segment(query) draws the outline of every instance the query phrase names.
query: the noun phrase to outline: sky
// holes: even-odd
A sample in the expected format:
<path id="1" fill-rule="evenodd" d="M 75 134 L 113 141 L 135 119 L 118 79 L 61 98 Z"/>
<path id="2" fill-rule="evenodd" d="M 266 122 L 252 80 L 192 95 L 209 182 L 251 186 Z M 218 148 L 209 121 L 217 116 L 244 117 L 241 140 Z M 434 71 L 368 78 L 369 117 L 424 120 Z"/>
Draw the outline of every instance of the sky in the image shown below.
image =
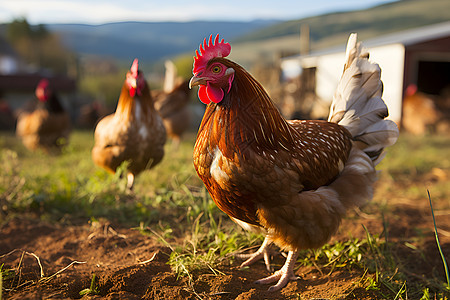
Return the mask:
<path id="1" fill-rule="evenodd" d="M 226 0 L 218 1 L 192 0 L 188 1 L 176 0 L 43 0 L 0 0 L 0 23 L 7 23 L 15 19 L 25 17 L 30 24 L 76 23 L 89 24 L 101 24 L 110 22 L 131 21 L 184 21 L 201 20 L 234 21 L 248 21 L 256 19 L 268 19 L 289 20 L 307 17 L 330 12 L 362 9 L 395 0 L 277 0 Z"/>

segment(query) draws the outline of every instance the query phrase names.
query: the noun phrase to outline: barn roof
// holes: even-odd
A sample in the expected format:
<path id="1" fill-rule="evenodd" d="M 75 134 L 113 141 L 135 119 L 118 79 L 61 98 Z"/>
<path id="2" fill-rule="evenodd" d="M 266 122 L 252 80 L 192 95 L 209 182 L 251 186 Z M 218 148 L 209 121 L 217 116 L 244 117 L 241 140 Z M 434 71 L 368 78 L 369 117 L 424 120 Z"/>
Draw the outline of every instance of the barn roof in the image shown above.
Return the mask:
<path id="1" fill-rule="evenodd" d="M 363 47 L 370 48 L 392 44 L 401 44 L 408 46 L 420 43 L 450 36 L 450 21 L 440 23 L 416 28 L 397 32 L 366 40 L 363 41 Z M 325 49 L 314 51 L 307 55 L 297 55 L 284 58 L 287 60 L 297 58 L 315 57 L 330 54 L 341 52 L 345 51 L 346 44 L 341 44 L 341 45 Z"/>
<path id="2" fill-rule="evenodd" d="M 446 22 L 440 23 L 409 30 L 394 33 L 377 38 L 371 39 L 363 43 L 366 45 L 371 47 L 385 45 L 387 44 L 400 43 L 407 46 L 428 41 L 450 36 L 450 21 Z"/>
<path id="3" fill-rule="evenodd" d="M 37 85 L 42 78 L 47 78 L 49 81 L 53 89 L 59 92 L 71 92 L 75 91 L 76 87 L 76 82 L 74 79 L 64 76 L 44 76 L 40 74 L 24 74 L 2 75 L 0 73 L 0 91 L 9 92 L 34 92 Z"/>

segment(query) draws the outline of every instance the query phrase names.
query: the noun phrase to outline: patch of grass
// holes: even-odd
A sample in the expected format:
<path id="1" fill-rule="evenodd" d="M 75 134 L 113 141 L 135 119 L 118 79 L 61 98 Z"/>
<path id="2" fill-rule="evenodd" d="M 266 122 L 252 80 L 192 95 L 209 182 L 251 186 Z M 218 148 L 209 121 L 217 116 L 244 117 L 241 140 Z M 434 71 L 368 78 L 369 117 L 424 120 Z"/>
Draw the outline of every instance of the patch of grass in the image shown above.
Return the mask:
<path id="1" fill-rule="evenodd" d="M 260 243 L 262 240 L 262 236 L 252 233 L 244 232 L 220 212 L 204 188 L 201 193 L 197 193 L 196 195 L 190 194 L 190 200 L 187 204 L 186 215 L 186 220 L 190 226 L 190 230 L 184 232 L 184 237 L 180 245 L 171 245 L 163 236 L 164 230 L 159 233 L 152 231 L 165 244 L 171 248 L 172 252 L 169 259 L 169 263 L 174 271 L 176 272 L 178 277 L 187 276 L 191 279 L 194 273 L 207 271 L 206 272 L 214 274 L 224 274 L 217 268 L 224 263 L 231 263 L 234 253 L 246 247 Z"/>
<path id="2" fill-rule="evenodd" d="M 299 266 L 313 266 L 317 268 L 321 274 L 324 274 L 323 268 L 329 269 L 328 274 L 330 274 L 337 268 L 341 268 L 346 267 L 351 268 L 355 263 L 359 266 L 362 256 L 361 246 L 366 242 L 357 239 L 353 239 L 345 242 L 338 242 L 334 244 L 326 244 L 321 249 L 303 250 L 300 254 L 298 260 Z"/>
<path id="3" fill-rule="evenodd" d="M 13 134 L 0 135 L 0 145 L 5 147 L 0 148 L 0 162 L 3 167 L 0 171 L 0 204 L 1 212 L 6 219 L 20 213 L 32 212 L 44 219 L 56 221 L 72 219 L 85 219 L 106 217 L 117 222 L 138 224 L 142 222 L 149 223 L 157 221 L 158 209 L 162 209 L 166 212 L 172 214 L 178 213 L 192 199 L 191 191 L 201 185 L 192 164 L 192 155 L 193 135 L 176 150 L 169 144 L 166 145 L 166 158 L 154 169 L 142 173 L 136 178 L 135 193 L 129 193 L 125 188 L 127 177 L 123 175 L 126 169 L 126 162 L 121 166 L 116 174 L 112 175 L 93 164 L 90 153 L 93 143 L 93 133 L 86 131 L 75 131 L 71 136 L 69 146 L 65 148 L 61 155 L 53 156 L 39 152 L 28 152 Z"/>
<path id="4" fill-rule="evenodd" d="M 387 149 L 387 154 L 385 160 L 380 164 L 380 168 L 387 172 L 392 176 L 397 176 L 402 179 L 402 175 L 414 176 L 417 175 L 423 175 L 435 168 L 447 169 L 450 168 L 450 159 L 446 152 L 450 149 L 450 136 L 442 135 L 423 136 L 419 137 L 408 134 L 402 134 L 395 145 Z"/>
<path id="5" fill-rule="evenodd" d="M 401 134 L 397 142 L 394 146 L 387 149 L 385 159 L 376 167 L 380 171 L 375 194 L 374 201 L 379 205 L 386 206 L 390 206 L 389 199 L 402 199 L 416 203 L 421 201 L 426 204 L 423 197 L 427 189 L 433 191 L 434 198 L 438 201 L 442 198 L 441 209 L 450 209 L 450 201 L 442 201 L 450 198 L 450 191 L 447 186 L 450 180 L 450 157 L 448 154 L 450 150 L 450 136 L 446 135 L 436 135 L 419 137 L 407 134 Z"/>
<path id="6" fill-rule="evenodd" d="M 233 254 L 240 250 L 251 245 L 255 245 L 261 242 L 261 237 L 253 234 L 243 234 L 239 232 L 229 232 L 229 227 L 226 233 L 220 231 L 212 237 L 212 231 L 205 232 L 205 230 L 199 230 L 204 226 L 197 223 L 193 229 L 193 236 L 185 239 L 182 245 L 172 248 L 172 252 L 169 259 L 169 263 L 178 277 L 188 276 L 190 282 L 193 280 L 194 274 L 203 273 L 205 272 L 216 275 L 225 275 L 220 270 L 220 266 L 227 264 L 231 264 L 234 257 Z"/>
<path id="7" fill-rule="evenodd" d="M 300 254 L 297 262 L 299 266 L 310 266 L 314 267 L 324 276 L 328 276 L 337 270 L 344 269 L 351 271 L 355 269 L 364 270 L 364 275 L 357 284 L 368 290 L 372 290 L 376 291 L 386 299 L 413 299 L 424 297 L 432 292 L 437 296 L 442 297 L 436 299 L 445 299 L 446 288 L 435 278 L 414 278 L 417 280 L 411 280 L 410 273 L 404 263 L 412 263 L 404 258 L 396 256 L 395 248 L 399 246 L 376 235 L 371 235 L 365 226 L 366 237 L 362 239 L 352 238 L 346 241 L 327 244 L 321 248 L 316 250 L 303 250 Z"/>
<path id="8" fill-rule="evenodd" d="M 3 282 L 9 280 L 14 277 L 14 273 L 11 270 L 7 269 L 4 268 L 4 264 L 3 263 L 0 267 L 0 300 L 2 299 L 3 292 L 4 288 L 3 286 Z"/>
<path id="9" fill-rule="evenodd" d="M 445 271 L 445 272 L 447 283 L 446 289 L 450 292 L 450 274 L 445 257 L 442 251 L 441 244 L 440 244 L 437 230 L 435 217 L 431 199 L 430 192 L 427 190 L 430 207 L 433 220 L 434 229 L 435 237 L 437 245 L 442 261 Z"/>

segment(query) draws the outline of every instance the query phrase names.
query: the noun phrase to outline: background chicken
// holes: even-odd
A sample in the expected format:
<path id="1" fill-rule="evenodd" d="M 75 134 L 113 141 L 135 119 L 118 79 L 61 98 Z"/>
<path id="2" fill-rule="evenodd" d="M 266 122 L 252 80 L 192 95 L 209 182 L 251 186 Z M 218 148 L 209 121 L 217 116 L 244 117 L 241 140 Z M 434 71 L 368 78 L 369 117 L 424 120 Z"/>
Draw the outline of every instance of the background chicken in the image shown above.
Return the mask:
<path id="1" fill-rule="evenodd" d="M 31 150 L 42 149 L 48 152 L 59 152 L 62 146 L 66 145 L 71 129 L 71 124 L 70 117 L 61 104 L 56 94 L 52 89 L 47 79 L 42 79 L 38 84 L 36 88 L 35 93 L 37 99 L 28 108 L 21 111 L 18 115 L 16 134 L 21 138 L 24 145 Z"/>
<path id="2" fill-rule="evenodd" d="M 269 266 L 268 248 L 272 242 L 289 252 L 284 266 L 272 275 L 258 281 L 258 283 L 278 282 L 268 290 L 274 291 L 283 288 L 294 276 L 293 268 L 300 249 L 321 247 L 335 233 L 343 216 L 348 208 L 363 203 L 373 196 L 373 184 L 376 179 L 375 165 L 382 159 L 381 153 L 384 147 L 394 144 L 398 136 L 398 129 L 395 123 L 384 119 L 388 114 L 387 107 L 381 98 L 382 90 L 379 65 L 368 62 L 368 53 L 362 52 L 354 34 L 349 37 L 343 74 L 334 97 L 328 121 L 285 121 L 261 85 L 239 65 L 225 58 L 231 52 L 231 46 L 216 36 L 213 44 L 211 35 L 208 44 L 206 39 L 194 58 L 194 67 L 190 85 L 199 86 L 198 95 L 203 103 L 208 104 L 199 130 L 194 150 L 194 163 L 196 170 L 218 207 L 246 229 L 263 229 L 267 235 L 260 249 L 249 257 L 241 266 L 247 266 L 263 257 Z"/>
<path id="3" fill-rule="evenodd" d="M 190 127 L 191 114 L 189 106 L 190 96 L 190 89 L 187 81 L 177 76 L 176 66 L 170 61 L 166 61 L 165 65 L 166 69 L 164 85 L 164 89 L 154 94 L 155 102 L 155 107 L 160 114 L 162 118 L 168 134 L 173 140 L 175 148 L 179 145 L 182 135 Z"/>
<path id="4" fill-rule="evenodd" d="M 149 87 L 142 72 L 138 68 L 138 60 L 135 59 L 123 85 L 115 113 L 104 117 L 97 125 L 95 131 L 95 144 L 92 150 L 92 156 L 94 163 L 110 172 L 114 173 L 119 165 L 125 161 L 129 161 L 127 178 L 128 176 L 127 188 L 132 189 L 135 176 L 147 168 L 151 168 L 160 162 L 164 154 L 164 146 L 166 139 L 166 132 L 160 116 L 155 110 Z"/>
<path id="5" fill-rule="evenodd" d="M 403 100 L 402 128 L 414 134 L 419 135 L 436 131 L 435 128 L 439 120 L 440 120 L 444 117 L 435 104 L 435 100 L 429 95 L 418 91 L 416 85 L 409 85 L 406 90 Z"/>

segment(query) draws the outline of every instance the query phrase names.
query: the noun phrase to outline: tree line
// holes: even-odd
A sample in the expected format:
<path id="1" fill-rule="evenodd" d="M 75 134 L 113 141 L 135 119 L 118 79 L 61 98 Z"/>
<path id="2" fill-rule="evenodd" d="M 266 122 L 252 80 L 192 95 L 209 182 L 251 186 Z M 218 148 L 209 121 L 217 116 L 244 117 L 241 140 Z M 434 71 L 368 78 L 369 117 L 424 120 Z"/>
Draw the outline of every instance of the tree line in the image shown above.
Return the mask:
<path id="1" fill-rule="evenodd" d="M 62 42 L 60 36 L 47 30 L 46 26 L 42 24 L 31 26 L 25 18 L 20 18 L 14 20 L 6 26 L 6 39 L 26 63 L 32 68 L 38 70 L 48 70 L 56 74 L 76 75 L 76 55 L 64 47 Z"/>

